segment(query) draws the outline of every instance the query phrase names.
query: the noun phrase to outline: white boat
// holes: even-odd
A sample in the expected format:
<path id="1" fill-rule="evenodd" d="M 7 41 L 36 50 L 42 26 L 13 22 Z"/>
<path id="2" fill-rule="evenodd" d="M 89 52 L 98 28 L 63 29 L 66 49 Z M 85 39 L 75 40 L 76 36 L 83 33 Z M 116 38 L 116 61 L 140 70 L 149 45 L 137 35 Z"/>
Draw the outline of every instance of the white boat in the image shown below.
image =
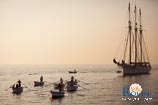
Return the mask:
<path id="1" fill-rule="evenodd" d="M 144 38 L 143 31 L 142 21 L 141 21 L 142 16 L 141 9 L 139 9 L 139 16 L 137 19 L 138 14 L 137 12 L 137 8 L 135 5 L 134 14 L 132 14 L 130 3 L 129 4 L 128 10 L 129 12 L 128 31 L 128 33 L 125 37 L 125 43 L 123 51 L 121 57 L 118 58 L 122 58 L 118 60 L 123 62 L 118 62 L 114 57 L 113 62 L 123 69 L 123 75 L 132 75 L 145 74 L 149 74 L 151 70 L 152 67 L 151 66 L 148 55 Z M 139 24 L 139 28 L 138 26 Z M 135 17 L 132 17 L 133 16 Z"/>
<path id="2" fill-rule="evenodd" d="M 43 86 L 44 84 L 44 82 L 34 81 L 34 86 Z"/>
<path id="3" fill-rule="evenodd" d="M 52 93 L 52 98 L 61 98 L 65 96 L 65 92 L 63 91 L 50 91 L 51 95 Z"/>
<path id="4" fill-rule="evenodd" d="M 19 94 L 23 92 L 23 87 L 12 87 L 12 93 L 15 94 Z"/>

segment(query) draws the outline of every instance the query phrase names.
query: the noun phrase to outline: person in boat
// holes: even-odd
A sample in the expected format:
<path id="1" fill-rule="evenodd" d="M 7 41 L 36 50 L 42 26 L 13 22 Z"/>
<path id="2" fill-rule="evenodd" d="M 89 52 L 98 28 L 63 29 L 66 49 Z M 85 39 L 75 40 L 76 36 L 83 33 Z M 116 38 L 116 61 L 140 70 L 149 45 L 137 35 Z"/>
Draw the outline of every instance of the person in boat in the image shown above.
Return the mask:
<path id="1" fill-rule="evenodd" d="M 59 82 L 58 87 L 60 92 L 64 90 L 64 85 L 63 80 L 64 79 L 60 78 L 60 84 Z"/>
<path id="2" fill-rule="evenodd" d="M 117 63 L 116 59 L 113 59 L 113 61 L 116 65 Z"/>
<path id="3" fill-rule="evenodd" d="M 17 84 L 13 84 L 12 88 L 14 88 L 12 89 L 18 88 L 19 85 Z"/>
<path id="4" fill-rule="evenodd" d="M 15 84 L 13 84 L 12 88 L 15 88 Z"/>
<path id="5" fill-rule="evenodd" d="M 21 87 L 21 82 L 22 81 L 18 80 L 18 83 L 16 87 Z"/>
<path id="6" fill-rule="evenodd" d="M 70 83 L 71 81 L 73 84 L 74 80 L 74 76 L 72 76 L 71 79 Z"/>
<path id="7" fill-rule="evenodd" d="M 43 76 L 40 77 L 40 82 L 43 82 Z"/>
<path id="8" fill-rule="evenodd" d="M 19 86 L 17 83 L 15 88 L 18 88 Z"/>
<path id="9" fill-rule="evenodd" d="M 74 84 L 77 85 L 78 81 L 77 83 L 77 79 L 75 79 Z"/>
<path id="10" fill-rule="evenodd" d="M 122 60 L 122 64 L 125 64 L 125 62 L 126 61 Z"/>
<path id="11" fill-rule="evenodd" d="M 72 86 L 75 85 L 76 81 L 77 82 L 76 78 L 74 81 L 74 76 L 72 76 L 70 82 L 68 83 Z"/>

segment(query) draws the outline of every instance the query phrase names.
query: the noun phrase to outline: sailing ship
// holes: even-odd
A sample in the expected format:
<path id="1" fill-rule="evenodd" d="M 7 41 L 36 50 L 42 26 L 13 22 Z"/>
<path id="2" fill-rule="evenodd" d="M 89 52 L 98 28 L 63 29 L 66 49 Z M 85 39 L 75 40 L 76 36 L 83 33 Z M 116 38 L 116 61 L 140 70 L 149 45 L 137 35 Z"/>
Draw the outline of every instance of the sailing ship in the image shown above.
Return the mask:
<path id="1" fill-rule="evenodd" d="M 129 13 L 128 29 L 128 33 L 125 37 L 125 39 L 124 52 L 122 57 L 121 60 L 117 61 L 114 57 L 113 62 L 123 69 L 123 75 L 130 75 L 145 74 L 149 74 L 151 70 L 151 65 L 149 59 L 147 50 L 145 42 L 143 33 L 142 18 L 142 14 L 141 9 L 137 10 L 137 9 L 136 5 L 135 5 L 133 14 L 131 11 L 131 4 L 129 3 L 128 11 Z M 133 16 L 135 17 L 132 17 Z"/>

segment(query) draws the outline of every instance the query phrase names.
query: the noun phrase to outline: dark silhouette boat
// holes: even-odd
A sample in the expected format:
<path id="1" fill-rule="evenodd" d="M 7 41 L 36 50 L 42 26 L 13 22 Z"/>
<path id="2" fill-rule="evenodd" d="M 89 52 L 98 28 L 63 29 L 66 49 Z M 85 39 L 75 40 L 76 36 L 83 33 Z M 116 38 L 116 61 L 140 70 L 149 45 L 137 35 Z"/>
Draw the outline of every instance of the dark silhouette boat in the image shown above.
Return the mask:
<path id="1" fill-rule="evenodd" d="M 69 81 L 67 82 L 67 86 L 66 87 L 68 92 L 70 92 L 77 91 L 78 87 L 77 80 L 72 83 L 71 81 Z"/>
<path id="2" fill-rule="evenodd" d="M 15 94 L 21 94 L 23 91 L 23 87 L 12 87 L 12 93 Z"/>
<path id="3" fill-rule="evenodd" d="M 69 73 L 73 73 L 73 74 L 77 73 L 77 70 L 75 68 L 74 71 L 68 71 Z"/>
<path id="4" fill-rule="evenodd" d="M 134 14 L 132 14 L 131 9 L 130 2 L 129 4 L 128 10 L 129 12 L 128 31 L 128 33 L 125 37 L 125 42 L 123 55 L 121 59 L 122 60 L 117 61 L 114 57 L 113 62 L 123 69 L 123 75 L 136 75 L 145 74 L 149 74 L 151 70 L 151 65 L 149 59 L 147 50 L 146 45 L 144 38 L 143 32 L 142 19 L 142 13 L 140 8 L 139 11 L 139 18 L 137 18 L 138 14 L 136 4 L 134 10 Z M 138 27 L 138 23 L 139 21 L 139 25 Z M 133 16 L 135 17 L 132 17 Z"/>
<path id="5" fill-rule="evenodd" d="M 65 96 L 65 92 L 63 91 L 50 91 L 50 92 L 52 96 L 52 98 L 61 98 Z"/>
<path id="6" fill-rule="evenodd" d="M 73 86 L 69 85 L 68 84 L 67 89 L 68 92 L 77 91 L 78 87 L 78 85 L 71 85 Z"/>
<path id="7" fill-rule="evenodd" d="M 34 85 L 35 87 L 38 86 L 43 86 L 44 84 L 44 82 L 38 81 L 34 81 Z"/>

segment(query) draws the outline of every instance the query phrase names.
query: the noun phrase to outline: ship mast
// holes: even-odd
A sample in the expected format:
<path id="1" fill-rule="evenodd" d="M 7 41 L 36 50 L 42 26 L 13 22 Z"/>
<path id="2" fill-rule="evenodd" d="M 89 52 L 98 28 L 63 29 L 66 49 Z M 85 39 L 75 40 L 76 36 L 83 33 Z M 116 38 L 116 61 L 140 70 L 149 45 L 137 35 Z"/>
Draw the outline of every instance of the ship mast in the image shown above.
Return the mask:
<path id="1" fill-rule="evenodd" d="M 142 63 L 142 55 L 143 57 L 142 52 L 142 37 L 143 39 L 142 33 L 143 33 L 141 20 L 141 9 L 139 9 L 140 21 L 139 19 L 140 23 L 140 30 L 139 28 L 140 36 L 140 56 L 141 56 L 140 60 Z"/>
<path id="2" fill-rule="evenodd" d="M 134 9 L 135 17 L 135 64 L 137 64 L 137 9 L 135 5 L 135 11 Z"/>
<path id="3" fill-rule="evenodd" d="M 130 10 L 131 6 L 130 8 L 130 2 L 129 5 L 129 9 L 128 7 L 129 13 L 129 22 L 128 20 L 129 27 L 128 25 L 129 31 L 129 42 L 130 40 L 129 44 L 130 42 L 129 47 L 129 62 L 131 65 L 131 57 L 132 59 L 131 52 L 131 34 L 132 30 L 131 21 L 131 14 Z"/>

